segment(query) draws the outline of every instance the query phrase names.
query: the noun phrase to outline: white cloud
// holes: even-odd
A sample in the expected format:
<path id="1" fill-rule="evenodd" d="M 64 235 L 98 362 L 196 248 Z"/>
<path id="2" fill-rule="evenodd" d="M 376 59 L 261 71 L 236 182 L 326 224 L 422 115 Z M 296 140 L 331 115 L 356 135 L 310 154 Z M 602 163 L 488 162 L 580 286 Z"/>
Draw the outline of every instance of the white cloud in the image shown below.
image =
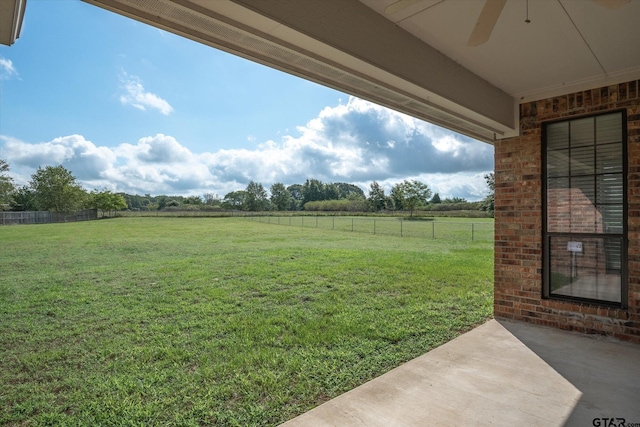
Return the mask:
<path id="1" fill-rule="evenodd" d="M 138 109 L 145 111 L 149 108 L 158 110 L 160 112 L 164 115 L 168 115 L 174 111 L 172 106 L 168 102 L 157 95 L 146 91 L 145 90 L 139 78 L 135 76 L 131 76 L 123 72 L 121 79 L 124 92 L 120 97 L 120 102 L 124 105 L 130 105 Z"/>
<path id="2" fill-rule="evenodd" d="M 0 79 L 7 79 L 14 76 L 18 76 L 18 73 L 12 61 L 3 57 L 0 57 Z"/>
<path id="3" fill-rule="evenodd" d="M 314 120 L 297 128 L 297 135 L 286 135 L 279 140 L 262 142 L 254 149 L 224 149 L 214 152 L 194 153 L 173 137 L 161 134 L 140 138 L 136 143 L 124 143 L 114 147 L 98 146 L 79 135 L 60 137 L 44 143 L 29 143 L 6 137 L 0 137 L 0 156 L 10 163 L 16 181 L 25 182 L 39 165 L 62 164 L 74 173 L 88 189 L 105 187 L 115 191 L 142 194 L 200 194 L 211 192 L 223 195 L 231 191 L 244 188 L 249 180 L 260 182 L 267 188 L 274 182 L 303 183 L 309 177 L 328 182 L 349 182 L 359 185 L 366 193 L 372 180 L 376 180 L 388 190 L 397 182 L 407 179 L 418 179 L 426 183 L 442 197 L 464 197 L 470 200 L 481 199 L 488 191 L 482 175 L 493 169 L 493 147 L 356 98 L 350 98 L 347 103 L 323 109 Z"/>

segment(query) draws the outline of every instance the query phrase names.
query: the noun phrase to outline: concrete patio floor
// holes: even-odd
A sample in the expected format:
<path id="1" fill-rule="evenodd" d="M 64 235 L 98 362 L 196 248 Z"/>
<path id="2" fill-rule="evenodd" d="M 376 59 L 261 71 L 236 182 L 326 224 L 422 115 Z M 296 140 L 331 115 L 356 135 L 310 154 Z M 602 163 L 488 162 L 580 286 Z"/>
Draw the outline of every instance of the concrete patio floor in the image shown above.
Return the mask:
<path id="1" fill-rule="evenodd" d="M 607 420 L 594 423 L 594 418 L 624 418 L 627 425 L 640 423 L 640 346 L 600 337 L 595 337 L 511 321 L 492 320 L 425 354 L 282 425 L 286 427 L 353 426 L 485 426 L 586 426 L 609 425 Z M 619 420 L 610 425 L 620 425 Z"/>

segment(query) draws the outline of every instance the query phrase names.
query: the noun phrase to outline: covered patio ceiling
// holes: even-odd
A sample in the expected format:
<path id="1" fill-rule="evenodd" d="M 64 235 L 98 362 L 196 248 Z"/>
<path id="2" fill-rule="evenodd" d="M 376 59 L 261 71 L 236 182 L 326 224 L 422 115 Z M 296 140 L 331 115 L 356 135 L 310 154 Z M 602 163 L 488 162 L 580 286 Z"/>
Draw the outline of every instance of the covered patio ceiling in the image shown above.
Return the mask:
<path id="1" fill-rule="evenodd" d="M 520 103 L 640 78 L 640 0 L 487 0 L 493 10 L 500 9 L 488 41 L 469 47 L 469 39 L 486 3 L 481 0 L 84 0 L 90 3 L 214 47 L 383 105 L 490 143 L 496 139 L 518 135 L 518 107 Z"/>

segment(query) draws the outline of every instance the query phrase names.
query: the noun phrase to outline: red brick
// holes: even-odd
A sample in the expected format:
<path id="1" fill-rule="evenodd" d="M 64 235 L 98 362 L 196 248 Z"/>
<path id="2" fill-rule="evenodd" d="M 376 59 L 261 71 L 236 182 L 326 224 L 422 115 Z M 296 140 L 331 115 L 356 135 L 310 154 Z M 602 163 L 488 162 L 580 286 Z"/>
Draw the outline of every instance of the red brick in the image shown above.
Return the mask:
<path id="1" fill-rule="evenodd" d="M 640 343 L 640 80 L 521 104 L 520 109 L 522 136 L 495 141 L 495 170 L 496 174 L 495 199 L 495 261 L 494 309 L 496 316 L 522 320 L 537 324 L 593 334 L 605 334 L 621 339 Z M 546 121 L 592 114 L 626 107 L 628 114 L 628 193 L 629 257 L 628 272 L 629 294 L 627 309 L 542 299 L 542 224 L 541 129 Z"/>

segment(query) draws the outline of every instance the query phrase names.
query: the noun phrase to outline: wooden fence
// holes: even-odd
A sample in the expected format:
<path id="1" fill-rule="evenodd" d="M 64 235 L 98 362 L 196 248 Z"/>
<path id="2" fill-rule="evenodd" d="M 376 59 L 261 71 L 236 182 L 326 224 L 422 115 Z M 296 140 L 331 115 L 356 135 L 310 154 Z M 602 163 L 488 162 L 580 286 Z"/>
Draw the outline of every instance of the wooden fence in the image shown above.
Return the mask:
<path id="1" fill-rule="evenodd" d="M 21 211 L 23 212 L 6 211 L 0 212 L 0 225 L 31 224 L 37 224 L 84 221 L 93 220 L 98 219 L 98 212 L 94 209 L 85 209 L 72 214 L 68 214 L 56 212 L 42 211 Z"/>

